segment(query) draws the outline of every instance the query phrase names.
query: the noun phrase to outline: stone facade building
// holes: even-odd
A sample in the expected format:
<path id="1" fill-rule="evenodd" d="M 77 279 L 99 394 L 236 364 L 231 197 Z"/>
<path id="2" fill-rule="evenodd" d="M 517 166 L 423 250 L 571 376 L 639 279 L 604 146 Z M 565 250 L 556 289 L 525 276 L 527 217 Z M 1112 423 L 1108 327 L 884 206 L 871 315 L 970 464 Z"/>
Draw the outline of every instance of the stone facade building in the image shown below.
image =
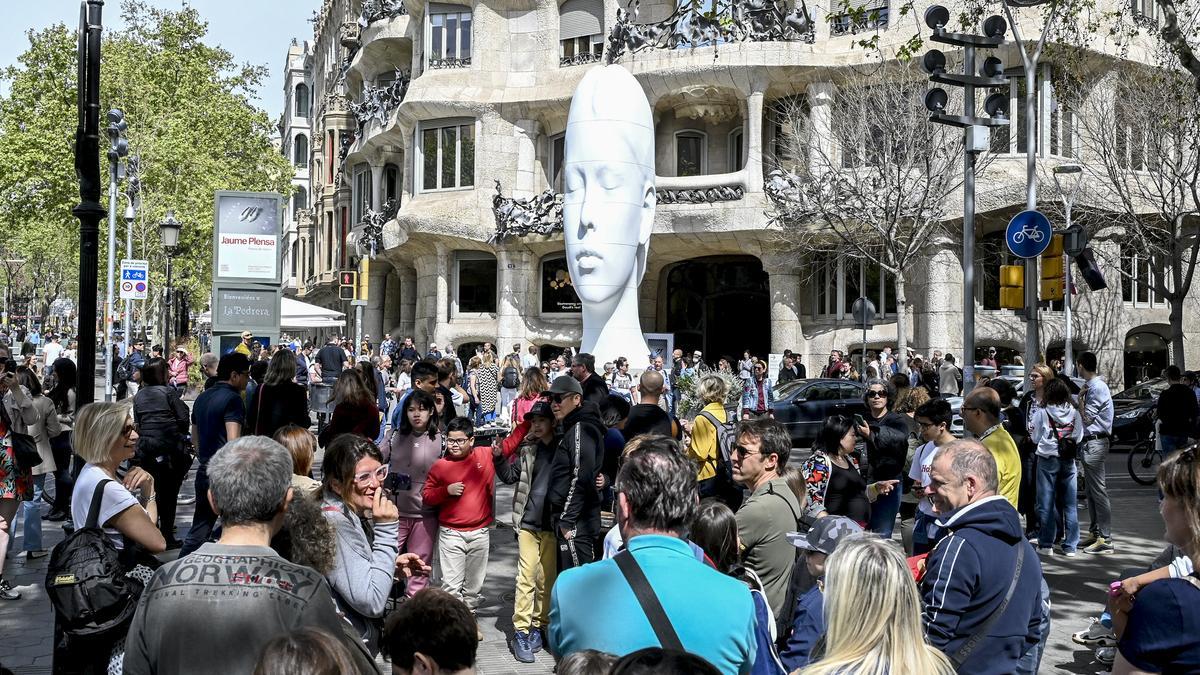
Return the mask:
<path id="1" fill-rule="evenodd" d="M 305 83 L 311 87 L 313 106 L 306 208 L 292 211 L 298 232 L 296 294 L 306 301 L 348 311 L 336 298 L 335 270 L 352 267 L 360 252 L 374 246 L 364 331 L 378 339 L 384 332 L 413 337 L 419 346 L 450 341 L 464 349 L 483 341 L 555 348 L 578 343 L 582 324 L 566 267 L 561 232 L 497 238 L 497 211 L 562 188 L 563 139 L 570 96 L 585 71 L 602 60 L 618 18 L 618 0 L 363 0 L 326 0 L 314 20 L 312 50 L 303 55 Z M 708 358 L 791 349 L 802 353 L 810 374 L 819 370 L 831 348 L 858 350 L 861 338 L 848 312 L 858 294 L 872 298 L 882 314 L 867 336 L 867 349 L 896 343 L 895 296 L 887 273 L 849 258 L 798 262 L 779 253 L 769 234 L 764 180 L 778 151 L 780 134 L 773 103 L 786 96 L 803 98 L 817 127 L 829 115 L 839 71 L 873 57 L 856 42 L 878 30 L 884 50 L 909 38 L 913 29 L 889 14 L 888 0 L 865 0 L 866 16 L 831 15 L 823 0 L 807 8 L 779 5 L 724 33 L 716 43 L 689 49 L 666 44 L 619 56 L 643 86 L 655 115 L 658 205 L 647 270 L 639 292 L 642 324 L 647 333 L 674 333 L 676 346 L 702 350 Z M 1113 385 L 1154 375 L 1167 362 L 1168 308 L 1136 282 L 1108 269 L 1108 290 L 1077 296 L 1074 348 L 1096 350 Z M 996 346 L 1004 357 L 1021 351 L 1025 324 L 999 308 L 995 270 L 1004 259 L 1003 228 L 1011 216 L 1024 208 L 1024 132 L 993 136 L 995 157 L 978 183 L 1000 187 L 981 193 L 976 261 L 977 277 L 976 346 Z M 906 284 L 909 345 L 924 354 L 936 348 L 962 358 L 962 273 L 955 243 L 931 241 L 928 258 Z M 1070 112 L 1056 103 L 1052 78 L 1045 78 L 1039 109 L 1039 163 L 1049 167 L 1078 158 L 1077 129 Z M 622 29 L 651 22 L 686 29 L 698 16 L 662 0 L 646 0 Z M 1042 343 L 1051 354 L 1062 352 L 1063 313 L 1057 305 L 1042 312 Z M 1109 251 L 1133 270 L 1150 268 L 1131 251 Z M 1187 312 L 1188 350 L 1194 350 L 1197 312 Z M 1013 79 L 1010 97 L 1023 96 L 1021 83 Z M 1021 63 L 1015 52 L 1006 52 L 1005 63 Z M 554 217 L 552 194 L 542 206 Z M 639 366 L 643 355 L 628 355 Z"/>
<path id="2" fill-rule="evenodd" d="M 294 38 L 285 61 L 284 90 L 284 105 L 279 124 L 281 153 L 292 161 L 295 171 L 291 181 L 292 193 L 285 205 L 283 226 L 283 255 L 282 266 L 285 292 L 296 293 L 301 285 L 300 217 L 308 218 L 309 211 L 312 101 L 312 85 L 308 74 L 312 53 L 308 42 L 298 43 Z"/>

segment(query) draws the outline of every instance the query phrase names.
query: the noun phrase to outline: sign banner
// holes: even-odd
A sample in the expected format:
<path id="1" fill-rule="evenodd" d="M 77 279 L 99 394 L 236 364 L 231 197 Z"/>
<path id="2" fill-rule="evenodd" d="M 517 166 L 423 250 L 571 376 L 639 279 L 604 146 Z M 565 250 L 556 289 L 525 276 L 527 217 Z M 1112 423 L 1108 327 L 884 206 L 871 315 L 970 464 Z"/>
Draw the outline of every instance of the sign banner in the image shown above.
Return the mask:
<path id="1" fill-rule="evenodd" d="M 149 265 L 147 260 L 123 259 L 120 264 L 120 299 L 131 300 L 146 300 L 148 292 L 148 271 Z"/>
<path id="2" fill-rule="evenodd" d="M 251 282 L 278 285 L 281 281 L 281 221 L 282 197 L 275 193 L 257 193 L 218 191 L 215 196 L 215 210 L 213 256 L 214 264 L 213 281 Z"/>
<path id="3" fill-rule="evenodd" d="M 214 333 L 227 332 L 239 332 L 246 330 L 274 334 L 278 333 L 281 319 L 281 290 L 262 287 L 214 285 L 212 300 L 212 325 Z"/>

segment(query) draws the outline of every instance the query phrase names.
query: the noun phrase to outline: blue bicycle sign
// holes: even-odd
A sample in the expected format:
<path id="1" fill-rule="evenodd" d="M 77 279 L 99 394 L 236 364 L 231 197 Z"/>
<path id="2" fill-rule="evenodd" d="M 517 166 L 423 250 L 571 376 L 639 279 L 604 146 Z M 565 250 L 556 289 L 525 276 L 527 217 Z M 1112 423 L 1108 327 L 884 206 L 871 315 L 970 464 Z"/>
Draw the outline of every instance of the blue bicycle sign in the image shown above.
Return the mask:
<path id="1" fill-rule="evenodd" d="M 1052 237 L 1052 226 L 1046 216 L 1035 210 L 1028 210 L 1020 212 L 1010 220 L 1006 230 L 1006 242 L 1009 249 L 1015 256 L 1022 258 L 1033 258 L 1039 256 L 1049 247 Z"/>

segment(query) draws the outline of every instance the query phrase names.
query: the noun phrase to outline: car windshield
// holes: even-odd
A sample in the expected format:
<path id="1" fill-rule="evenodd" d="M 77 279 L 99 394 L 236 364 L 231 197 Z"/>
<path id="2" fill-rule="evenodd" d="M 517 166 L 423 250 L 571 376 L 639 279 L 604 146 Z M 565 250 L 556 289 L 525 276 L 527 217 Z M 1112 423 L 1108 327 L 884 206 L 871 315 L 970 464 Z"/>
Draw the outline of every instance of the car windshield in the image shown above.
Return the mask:
<path id="1" fill-rule="evenodd" d="M 805 380 L 792 380 L 778 385 L 774 388 L 775 398 L 783 398 L 792 394 L 804 384 Z"/>
<path id="2" fill-rule="evenodd" d="M 1156 378 L 1134 386 L 1121 392 L 1114 396 L 1114 398 L 1121 399 L 1150 400 L 1157 398 L 1158 395 L 1167 388 L 1168 384 L 1164 378 Z"/>

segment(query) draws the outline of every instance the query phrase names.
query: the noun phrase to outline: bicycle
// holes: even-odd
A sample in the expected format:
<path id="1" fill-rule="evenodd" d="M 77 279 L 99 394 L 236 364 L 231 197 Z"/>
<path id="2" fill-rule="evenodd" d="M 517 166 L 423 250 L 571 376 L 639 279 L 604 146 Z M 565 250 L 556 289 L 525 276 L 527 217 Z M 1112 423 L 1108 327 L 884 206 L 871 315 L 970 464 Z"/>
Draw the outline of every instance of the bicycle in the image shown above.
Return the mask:
<path id="1" fill-rule="evenodd" d="M 1033 243 L 1040 243 L 1044 237 L 1044 233 L 1035 227 L 1029 227 L 1022 227 L 1021 231 L 1014 234 L 1012 238 L 1014 244 L 1021 244 L 1027 236 Z"/>
<path id="2" fill-rule="evenodd" d="M 1148 438 L 1137 443 L 1130 450 L 1127 457 L 1127 468 L 1130 476 L 1136 483 L 1147 486 L 1155 484 L 1158 468 L 1164 458 L 1158 446 L 1156 431 L 1152 429 Z"/>

